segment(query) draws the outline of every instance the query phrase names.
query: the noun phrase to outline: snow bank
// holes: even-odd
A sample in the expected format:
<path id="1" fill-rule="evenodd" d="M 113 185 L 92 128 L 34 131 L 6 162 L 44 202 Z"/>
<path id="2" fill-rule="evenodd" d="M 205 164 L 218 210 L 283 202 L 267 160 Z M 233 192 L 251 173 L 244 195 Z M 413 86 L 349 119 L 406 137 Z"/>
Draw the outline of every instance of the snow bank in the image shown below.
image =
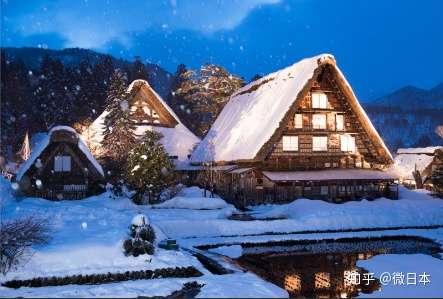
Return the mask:
<path id="1" fill-rule="evenodd" d="M 229 206 L 233 207 L 228 204 L 223 200 L 219 198 L 199 197 L 184 197 L 178 196 L 180 197 L 175 197 L 171 199 L 159 204 L 153 205 L 154 208 L 166 208 L 185 209 L 208 210 L 228 208 Z"/>
<path id="2" fill-rule="evenodd" d="M 415 226 L 443 225 L 443 201 L 424 192 L 411 191 L 401 186 L 400 191 L 400 200 L 392 200 L 381 198 L 374 201 L 367 201 L 349 202 L 341 204 L 335 204 L 317 200 L 300 199 L 285 205 L 270 205 L 253 207 L 252 215 L 257 218 L 279 218 L 283 217 L 288 219 L 268 221 L 232 221 L 225 219 L 205 219 L 193 221 L 185 221 L 179 220 L 163 221 L 159 220 L 157 224 L 168 236 L 176 238 L 230 236 L 254 234 L 263 234 L 272 232 L 283 233 L 301 231 L 332 230 Z"/>
<path id="3" fill-rule="evenodd" d="M 404 273 L 404 285 L 396 284 L 395 286 L 394 281 L 390 281 L 381 286 L 381 291 L 368 294 L 360 294 L 359 297 L 366 298 L 427 298 L 425 297 L 440 298 L 443 296 L 443 290 L 441 282 L 443 282 L 443 269 L 441 260 L 428 255 L 420 254 L 390 254 L 386 255 L 379 255 L 367 260 L 361 260 L 357 262 L 357 266 L 363 267 L 373 274 L 379 279 L 381 274 L 387 272 L 391 274 L 395 272 Z M 416 273 L 416 284 L 407 284 L 407 273 Z M 430 283 L 424 284 L 420 282 L 420 276 L 424 273 L 429 274 Z"/>

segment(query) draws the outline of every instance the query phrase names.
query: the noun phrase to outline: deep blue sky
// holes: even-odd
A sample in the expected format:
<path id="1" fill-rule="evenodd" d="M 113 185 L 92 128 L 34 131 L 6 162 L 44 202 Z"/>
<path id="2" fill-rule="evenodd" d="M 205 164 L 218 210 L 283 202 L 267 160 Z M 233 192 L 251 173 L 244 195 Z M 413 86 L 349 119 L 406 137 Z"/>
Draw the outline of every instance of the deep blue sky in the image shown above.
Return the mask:
<path id="1" fill-rule="evenodd" d="M 338 0 L 334 1 L 282 0 L 196 1 L 191 0 L 147 1 L 90 0 L 86 1 L 74 0 L 59 1 L 41 0 L 0 0 L 2 7 L 2 46 L 29 46 L 54 48 L 77 47 L 89 48 L 130 59 L 137 55 L 150 62 L 156 63 L 173 72 L 179 62 L 191 67 L 197 67 L 206 62 L 221 64 L 230 71 L 249 79 L 256 73 L 265 74 L 291 64 L 302 58 L 325 52 L 334 54 L 340 67 L 362 100 L 368 100 L 408 84 L 424 88 L 430 88 L 443 81 L 443 0 L 366 0 Z"/>

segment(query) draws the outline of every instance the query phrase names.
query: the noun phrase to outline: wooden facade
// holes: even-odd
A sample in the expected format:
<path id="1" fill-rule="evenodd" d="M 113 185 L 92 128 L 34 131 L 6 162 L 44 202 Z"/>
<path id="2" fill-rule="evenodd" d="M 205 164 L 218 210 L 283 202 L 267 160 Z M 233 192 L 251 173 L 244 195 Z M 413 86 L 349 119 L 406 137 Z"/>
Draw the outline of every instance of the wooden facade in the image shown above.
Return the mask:
<path id="1" fill-rule="evenodd" d="M 215 170 L 218 174 L 214 176 L 217 191 L 233 203 L 241 206 L 260 203 L 287 202 L 299 197 L 328 200 L 338 202 L 366 197 L 371 198 L 382 196 L 396 198 L 398 193 L 397 185 L 394 184 L 395 177 L 386 175 L 383 171 L 393 162 L 390 154 L 357 101 L 352 91 L 335 66 L 335 61 L 330 60 L 319 65 L 312 78 L 308 79 L 299 93 L 293 95 L 293 103 L 279 123 L 278 127 L 267 142 L 261 148 L 255 156 L 250 159 L 231 161 L 215 161 L 215 164 L 233 164 L 238 170 L 225 171 Z M 299 173 L 298 179 L 274 179 L 264 174 L 275 172 Z M 343 172 L 333 172 L 333 170 L 348 170 L 346 169 L 360 170 L 358 178 L 344 178 Z M 303 171 L 323 171 L 331 176 L 325 176 L 319 173 L 318 177 L 304 178 Z M 272 88 L 272 79 L 270 85 L 258 88 Z"/>
<path id="2" fill-rule="evenodd" d="M 159 99 L 159 96 L 155 94 L 152 88 L 150 88 L 147 82 L 143 80 L 135 80 L 131 85 L 128 92 L 129 94 L 128 104 L 131 111 L 131 115 L 136 125 L 147 125 L 167 127 L 174 128 L 178 123 L 175 118 Z"/>
<path id="3" fill-rule="evenodd" d="M 104 178 L 103 171 L 95 161 L 91 161 L 91 157 L 83 151 L 89 151 L 72 128 L 62 128 L 50 132 L 48 136 L 47 145 L 39 149 L 35 148 L 39 153 L 33 157 L 21 167 L 28 167 L 18 179 L 21 192 L 27 195 L 41 197 L 52 200 L 73 199 L 80 199 L 98 193 L 103 189 L 99 186 Z"/>

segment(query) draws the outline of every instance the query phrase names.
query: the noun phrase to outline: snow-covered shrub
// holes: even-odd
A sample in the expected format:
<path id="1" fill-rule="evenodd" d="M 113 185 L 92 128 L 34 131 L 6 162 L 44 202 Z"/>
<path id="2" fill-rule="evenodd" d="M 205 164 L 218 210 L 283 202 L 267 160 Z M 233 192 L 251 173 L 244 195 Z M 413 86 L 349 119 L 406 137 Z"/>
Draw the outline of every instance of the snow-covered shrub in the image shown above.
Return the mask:
<path id="1" fill-rule="evenodd" d="M 19 219 L 0 224 L 0 272 L 5 275 L 9 270 L 19 264 L 22 259 L 26 256 L 30 247 L 39 244 L 46 244 L 50 239 L 48 223 L 46 219 L 33 217 L 26 217 L 28 218 Z"/>
<path id="2" fill-rule="evenodd" d="M 133 219 L 130 226 L 130 230 L 129 234 L 131 238 L 124 241 L 123 246 L 124 251 L 126 255 L 131 255 L 136 256 L 146 254 L 152 255 L 155 251 L 155 248 L 153 244 L 156 238 L 154 230 L 150 224 L 148 218 L 142 214 L 137 214 Z"/>

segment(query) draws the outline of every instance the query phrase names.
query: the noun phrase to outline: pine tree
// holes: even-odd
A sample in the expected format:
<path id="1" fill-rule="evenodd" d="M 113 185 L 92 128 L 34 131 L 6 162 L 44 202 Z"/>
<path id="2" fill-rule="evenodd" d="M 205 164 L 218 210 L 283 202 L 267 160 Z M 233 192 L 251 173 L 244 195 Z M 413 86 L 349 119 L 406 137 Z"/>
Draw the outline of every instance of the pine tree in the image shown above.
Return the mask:
<path id="1" fill-rule="evenodd" d="M 125 178 L 127 183 L 137 191 L 135 202 L 140 204 L 143 203 L 146 197 L 150 201 L 158 199 L 161 192 L 172 182 L 173 176 L 172 171 L 174 166 L 162 144 L 160 142 L 162 135 L 159 133 L 152 131 L 147 131 L 143 138 L 141 143 L 139 144 L 130 152 L 125 171 Z"/>
<path id="2" fill-rule="evenodd" d="M 136 143 L 135 131 L 135 126 L 132 120 L 128 103 L 126 89 L 127 89 L 126 82 L 124 75 L 118 68 L 114 73 L 110 83 L 107 99 L 108 104 L 107 109 L 108 113 L 104 120 L 105 129 L 102 144 L 106 156 L 121 166 L 124 161 L 126 160 L 128 152 L 133 148 Z"/>
<path id="3" fill-rule="evenodd" d="M 146 71 L 145 66 L 141 60 L 140 56 L 136 56 L 134 61 L 129 67 L 129 81 L 131 82 L 135 80 L 140 79 L 148 81 L 148 75 Z"/>

